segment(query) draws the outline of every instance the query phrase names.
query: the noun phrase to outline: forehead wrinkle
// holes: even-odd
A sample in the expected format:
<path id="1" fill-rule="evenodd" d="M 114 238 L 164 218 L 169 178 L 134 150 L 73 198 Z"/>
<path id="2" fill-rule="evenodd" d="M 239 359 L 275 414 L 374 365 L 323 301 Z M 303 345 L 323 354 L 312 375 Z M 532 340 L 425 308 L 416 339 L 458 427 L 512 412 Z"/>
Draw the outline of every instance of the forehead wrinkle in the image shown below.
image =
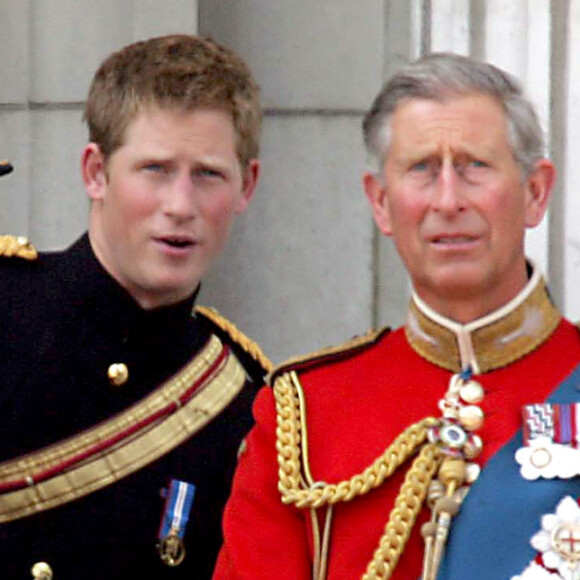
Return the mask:
<path id="1" fill-rule="evenodd" d="M 425 99 L 410 99 L 399 105 L 392 116 L 392 129 L 394 141 L 414 141 L 413 146 L 423 143 L 429 135 L 434 135 L 433 139 L 441 138 L 445 141 L 468 141 L 479 142 L 483 139 L 494 142 L 493 149 L 500 141 L 509 139 L 508 130 L 508 123 L 503 107 L 491 96 L 475 93 L 459 96 L 442 102 Z M 479 101 L 481 105 L 474 107 Z"/>
<path id="2" fill-rule="evenodd" d="M 508 136 L 499 134 L 499 131 L 487 132 L 481 132 L 473 131 L 471 125 L 467 122 L 449 124 L 440 118 L 427 123 L 421 131 L 406 133 L 400 132 L 397 141 L 399 155 L 397 157 L 405 156 L 414 159 L 438 156 L 466 156 L 474 158 L 494 159 L 502 152 L 498 150 L 498 146 Z"/>

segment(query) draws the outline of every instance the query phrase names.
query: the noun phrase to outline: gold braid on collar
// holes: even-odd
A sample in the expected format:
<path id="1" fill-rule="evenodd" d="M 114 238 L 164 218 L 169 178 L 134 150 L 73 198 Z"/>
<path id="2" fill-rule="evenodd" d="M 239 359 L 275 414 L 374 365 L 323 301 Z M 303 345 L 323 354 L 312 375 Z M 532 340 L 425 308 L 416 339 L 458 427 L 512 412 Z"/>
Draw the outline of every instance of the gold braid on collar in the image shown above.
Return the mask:
<path id="1" fill-rule="evenodd" d="M 38 256 L 36 249 L 31 244 L 26 237 L 6 235 L 0 235 L 0 256 L 9 257 L 16 257 L 28 260 L 36 260 Z"/>
<path id="2" fill-rule="evenodd" d="M 552 302 L 545 284 L 537 269 L 525 288 L 512 300 L 502 308 L 486 316 L 467 324 L 460 324 L 439 314 L 430 308 L 415 295 L 411 303 L 405 328 L 405 332 L 410 345 L 419 355 L 436 365 L 456 373 L 469 368 L 476 374 L 488 372 L 508 365 L 534 351 L 549 338 L 560 322 L 561 315 Z"/>

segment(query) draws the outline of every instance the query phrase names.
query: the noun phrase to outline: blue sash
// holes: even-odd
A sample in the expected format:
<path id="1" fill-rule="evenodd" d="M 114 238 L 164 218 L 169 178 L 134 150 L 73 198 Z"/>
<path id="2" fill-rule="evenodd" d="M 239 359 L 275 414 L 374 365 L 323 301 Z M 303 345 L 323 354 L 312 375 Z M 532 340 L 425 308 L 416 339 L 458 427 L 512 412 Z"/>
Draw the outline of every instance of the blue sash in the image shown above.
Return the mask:
<path id="1" fill-rule="evenodd" d="M 558 502 L 567 494 L 575 498 L 580 498 L 580 478 L 527 481 L 520 475 L 519 466 L 514 458 L 515 451 L 522 446 L 522 430 L 491 458 L 468 494 L 452 526 L 444 560 L 437 580 L 507 580 L 523 571 L 537 554 L 528 541 L 540 528 L 542 515 L 553 512 Z M 551 394 L 547 401 L 557 403 L 569 403 L 580 401 L 580 364 Z"/>

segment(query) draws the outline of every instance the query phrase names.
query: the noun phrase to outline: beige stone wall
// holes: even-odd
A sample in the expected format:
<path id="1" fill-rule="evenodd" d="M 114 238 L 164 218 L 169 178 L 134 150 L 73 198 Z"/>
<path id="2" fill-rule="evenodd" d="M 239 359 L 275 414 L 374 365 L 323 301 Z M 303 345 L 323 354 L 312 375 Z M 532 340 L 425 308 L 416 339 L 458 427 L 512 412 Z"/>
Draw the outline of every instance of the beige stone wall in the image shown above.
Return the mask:
<path id="1" fill-rule="evenodd" d="M 0 27 L 2 78 L 0 85 L 0 158 L 9 158 L 17 166 L 14 174 L 0 181 L 0 233 L 26 233 L 43 249 L 63 247 L 85 228 L 88 207 L 79 176 L 79 153 L 87 137 L 81 121 L 82 102 L 95 67 L 107 53 L 138 38 L 175 31 L 208 33 L 238 51 L 249 61 L 261 86 L 266 110 L 263 141 L 263 178 L 251 208 L 236 225 L 231 245 L 204 285 L 201 301 L 215 305 L 257 340 L 275 360 L 341 341 L 377 323 L 400 324 L 408 298 L 408 281 L 390 242 L 377 237 L 361 188 L 360 176 L 365 164 L 359 122 L 384 78 L 406 61 L 428 50 L 451 50 L 488 59 L 519 75 L 540 111 L 560 173 L 557 198 L 547 220 L 528 240 L 528 252 L 548 274 L 554 295 L 569 317 L 580 318 L 580 231 L 574 218 L 580 213 L 578 148 L 580 144 L 580 63 L 571 56 L 578 53 L 580 33 L 580 0 L 283 0 L 3 0 Z"/>

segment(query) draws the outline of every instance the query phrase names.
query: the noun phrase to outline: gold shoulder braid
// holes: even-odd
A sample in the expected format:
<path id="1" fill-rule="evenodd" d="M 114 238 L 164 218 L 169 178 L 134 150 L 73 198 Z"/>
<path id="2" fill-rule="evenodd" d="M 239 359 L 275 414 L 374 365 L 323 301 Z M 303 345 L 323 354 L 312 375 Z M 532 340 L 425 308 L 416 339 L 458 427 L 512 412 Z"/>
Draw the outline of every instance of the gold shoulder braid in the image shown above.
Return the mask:
<path id="1" fill-rule="evenodd" d="M 263 352 L 256 342 L 252 340 L 241 331 L 230 321 L 221 315 L 213 308 L 201 306 L 196 306 L 194 311 L 200 314 L 209 320 L 219 328 L 228 334 L 233 341 L 242 347 L 244 351 L 248 353 L 251 357 L 259 363 L 268 374 L 275 368 L 273 364 Z"/>
<path id="2" fill-rule="evenodd" d="M 6 235 L 0 235 L 0 256 L 11 257 L 17 257 L 29 260 L 37 260 L 38 255 L 36 250 L 26 237 Z"/>
<path id="3" fill-rule="evenodd" d="M 385 327 L 378 330 L 372 329 L 362 335 L 356 336 L 341 344 L 328 347 L 303 355 L 290 358 L 275 368 L 272 372 L 273 378 L 285 372 L 291 368 L 299 368 L 310 367 L 320 361 L 329 362 L 327 360 L 349 354 L 356 350 L 361 349 L 372 344 L 379 338 L 390 331 L 390 327 Z"/>
<path id="4" fill-rule="evenodd" d="M 312 512 L 314 547 L 313 580 L 325 579 L 332 506 L 341 501 L 349 501 L 378 487 L 401 465 L 416 454 L 398 494 L 378 546 L 361 580 L 386 580 L 390 578 L 410 536 L 413 526 L 425 500 L 431 503 L 434 518 L 422 530 L 426 544 L 423 580 L 434 580 L 442 555 L 451 517 L 456 513 L 464 493 L 465 467 L 463 447 L 468 447 L 465 439 L 469 439 L 472 458 L 475 435 L 466 435 L 462 426 L 445 418 L 428 417 L 409 427 L 395 439 L 376 460 L 361 473 L 334 485 L 313 480 L 309 465 L 305 397 L 297 373 L 291 370 L 279 376 L 273 386 L 277 412 L 277 445 L 279 470 L 279 488 L 283 503 L 313 510 L 326 507 L 325 527 L 321 543 L 317 517 Z M 463 379 L 455 374 L 450 384 L 450 390 L 443 400 L 447 402 L 451 392 Z M 465 436 L 458 445 L 454 438 L 458 435 Z M 439 480 L 432 480 L 439 471 Z"/>

